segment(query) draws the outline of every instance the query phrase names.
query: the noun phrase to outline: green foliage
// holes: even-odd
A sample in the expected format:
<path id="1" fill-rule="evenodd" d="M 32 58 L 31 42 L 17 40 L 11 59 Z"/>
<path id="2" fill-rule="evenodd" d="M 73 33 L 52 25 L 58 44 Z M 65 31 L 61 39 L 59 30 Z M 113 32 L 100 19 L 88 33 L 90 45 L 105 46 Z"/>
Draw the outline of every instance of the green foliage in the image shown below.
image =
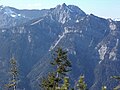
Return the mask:
<path id="1" fill-rule="evenodd" d="M 49 73 L 47 78 L 43 77 L 42 79 L 42 83 L 41 84 L 42 88 L 44 88 L 46 90 L 54 90 L 55 86 L 55 75 L 53 73 Z"/>
<path id="2" fill-rule="evenodd" d="M 11 69 L 11 73 L 15 78 L 19 75 L 18 74 L 17 61 L 16 60 L 13 56 L 11 60 L 10 59 Z"/>
<path id="3" fill-rule="evenodd" d="M 71 67 L 71 64 L 67 56 L 67 52 L 63 50 L 61 49 L 63 48 L 58 48 L 53 55 L 53 59 L 54 59 L 52 63 L 51 61 L 51 65 L 52 65 L 56 68 L 55 72 L 49 73 L 50 74 L 46 77 L 43 77 L 42 80 L 41 85 L 44 90 L 68 90 L 63 88 L 68 88 L 69 87 L 68 83 L 68 79 L 64 76 L 67 76 L 67 72 L 69 72 Z M 64 81 L 64 85 L 63 83 Z"/>
<path id="4" fill-rule="evenodd" d="M 53 55 L 53 61 L 51 63 L 52 66 L 54 66 L 55 70 L 54 72 L 50 72 L 47 76 L 48 77 L 43 77 L 41 81 L 41 87 L 45 90 L 74 90 L 74 88 L 72 89 L 70 89 L 69 76 L 68 78 L 67 74 L 71 69 L 71 64 L 68 58 L 67 54 L 68 53 L 61 48 L 58 48 Z M 85 79 L 84 75 L 81 75 L 75 87 L 75 90 L 88 90 L 87 87 L 87 85 L 84 80 Z M 120 77 L 118 76 L 113 76 L 112 78 L 119 80 L 120 80 Z M 102 86 L 101 90 L 107 90 L 107 87 L 106 86 Z M 113 89 L 115 90 L 119 90 L 120 88 L 120 86 L 118 86 Z"/>
<path id="5" fill-rule="evenodd" d="M 120 90 L 120 85 L 119 85 L 117 86 L 112 90 Z"/>
<path id="6" fill-rule="evenodd" d="M 16 90 L 18 77 L 18 73 L 17 62 L 15 58 L 13 56 L 10 61 L 11 69 L 10 67 L 10 72 L 11 76 L 10 79 L 9 84 L 7 84 L 5 85 L 9 88 L 13 88 L 11 89 Z"/>
<path id="7" fill-rule="evenodd" d="M 120 80 L 120 76 L 111 76 L 111 78 L 118 80 Z"/>
<path id="8" fill-rule="evenodd" d="M 107 90 L 107 87 L 106 86 L 102 86 L 102 90 Z"/>
<path id="9" fill-rule="evenodd" d="M 111 78 L 115 79 L 119 81 L 120 81 L 120 76 L 112 76 Z M 117 86 L 112 90 L 120 90 L 120 85 L 119 85 Z"/>
<path id="10" fill-rule="evenodd" d="M 80 77 L 77 83 L 77 90 L 87 90 L 87 84 L 85 84 L 84 77 L 85 76 L 80 76 Z"/>
<path id="11" fill-rule="evenodd" d="M 69 77 L 64 77 L 64 82 L 60 90 L 69 90 L 69 85 L 70 87 L 69 81 Z"/>
<path id="12" fill-rule="evenodd" d="M 69 73 L 71 65 L 71 64 L 69 60 L 68 61 L 67 51 L 63 51 L 62 48 L 58 48 L 55 52 L 55 54 L 53 54 L 54 60 L 55 61 L 51 62 L 52 65 L 56 67 L 56 73 L 59 74 L 57 75 L 61 77 L 66 75 L 68 71 Z"/>

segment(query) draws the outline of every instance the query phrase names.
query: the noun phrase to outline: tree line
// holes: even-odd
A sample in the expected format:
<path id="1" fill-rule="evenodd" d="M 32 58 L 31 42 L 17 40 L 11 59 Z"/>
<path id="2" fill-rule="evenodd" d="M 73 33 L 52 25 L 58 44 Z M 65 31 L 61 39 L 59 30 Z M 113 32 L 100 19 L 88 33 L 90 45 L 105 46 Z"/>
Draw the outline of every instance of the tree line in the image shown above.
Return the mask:
<path id="1" fill-rule="evenodd" d="M 79 79 L 78 80 L 75 84 L 73 88 L 70 83 L 69 72 L 71 71 L 72 67 L 72 65 L 69 59 L 67 54 L 68 52 L 59 47 L 59 48 L 56 49 L 53 54 L 53 59 L 50 63 L 53 67 L 55 70 L 48 73 L 49 74 L 41 78 L 40 79 L 39 88 L 40 86 L 39 90 L 66 90 L 89 90 L 85 81 L 85 79 L 84 75 L 80 75 Z M 18 74 L 19 70 L 18 69 L 17 61 L 13 56 L 10 60 L 10 81 L 9 79 L 8 84 L 4 85 L 6 86 L 8 90 L 10 89 L 11 90 L 17 90 L 18 82 Z M 110 77 L 118 80 L 120 80 L 120 77 L 118 76 L 114 76 Z M 120 85 L 116 86 L 113 90 L 118 90 L 120 89 Z M 107 87 L 105 86 L 101 86 L 101 90 L 107 90 Z"/>

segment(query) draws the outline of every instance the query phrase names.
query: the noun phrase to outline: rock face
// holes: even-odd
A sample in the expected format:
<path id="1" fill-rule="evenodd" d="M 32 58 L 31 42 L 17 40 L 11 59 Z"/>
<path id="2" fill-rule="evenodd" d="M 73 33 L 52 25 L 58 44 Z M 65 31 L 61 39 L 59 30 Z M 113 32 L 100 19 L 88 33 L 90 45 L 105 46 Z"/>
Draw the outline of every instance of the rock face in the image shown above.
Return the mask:
<path id="1" fill-rule="evenodd" d="M 48 10 L 20 10 L 7 6 L 0 6 L 0 28 L 9 28 L 14 26 L 18 26 L 22 24 L 24 24 L 29 21 L 37 18 L 42 17 L 47 14 Z"/>
<path id="2" fill-rule="evenodd" d="M 20 10 L 13 8 L 0 6 L 0 44 L 1 45 L 0 50 L 0 85 L 0 89 L 4 90 L 4 83 L 8 82 L 9 60 L 12 55 L 14 55 L 18 61 L 20 73 L 19 77 L 20 79 L 19 88 L 29 90 L 38 90 L 38 79 L 44 75 L 52 69 L 49 63 L 51 59 L 50 53 L 59 46 L 68 51 L 68 55 L 72 63 L 72 70 L 70 76 L 73 82 L 78 79 L 79 75 L 84 74 L 86 79 L 87 84 L 90 90 L 101 90 L 101 85 L 106 85 L 108 88 L 108 90 L 112 90 L 112 88 L 118 83 L 109 78 L 114 75 L 120 75 L 120 70 L 119 72 L 120 64 L 120 40 L 120 21 L 114 21 L 110 19 L 104 19 L 96 16 L 92 14 L 88 15 L 76 6 L 63 4 L 47 10 Z"/>

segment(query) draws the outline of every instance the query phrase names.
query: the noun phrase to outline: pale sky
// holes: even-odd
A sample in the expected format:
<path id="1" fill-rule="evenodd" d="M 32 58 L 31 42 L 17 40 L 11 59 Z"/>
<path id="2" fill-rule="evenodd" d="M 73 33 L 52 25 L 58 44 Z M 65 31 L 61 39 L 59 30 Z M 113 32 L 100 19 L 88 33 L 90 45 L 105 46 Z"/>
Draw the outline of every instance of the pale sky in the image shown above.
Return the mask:
<path id="1" fill-rule="evenodd" d="M 9 6 L 14 7 L 20 9 L 47 9 L 52 8 L 59 4 L 66 3 L 67 5 L 71 4 L 69 5 L 76 5 L 80 8 L 87 14 L 91 14 L 91 13 L 97 16 L 107 18 L 120 18 L 120 0 L 0 0 L 0 5 Z"/>

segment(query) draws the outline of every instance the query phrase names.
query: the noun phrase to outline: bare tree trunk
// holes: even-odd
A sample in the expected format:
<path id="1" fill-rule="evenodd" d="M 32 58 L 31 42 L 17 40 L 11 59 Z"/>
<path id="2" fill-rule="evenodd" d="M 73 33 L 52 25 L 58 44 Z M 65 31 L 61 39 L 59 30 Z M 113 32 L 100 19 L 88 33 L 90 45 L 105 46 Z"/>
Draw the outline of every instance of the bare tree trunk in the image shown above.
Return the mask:
<path id="1" fill-rule="evenodd" d="M 14 74 L 13 76 L 13 81 L 14 79 L 13 85 L 14 83 L 13 90 L 16 90 L 16 82 Z"/>

